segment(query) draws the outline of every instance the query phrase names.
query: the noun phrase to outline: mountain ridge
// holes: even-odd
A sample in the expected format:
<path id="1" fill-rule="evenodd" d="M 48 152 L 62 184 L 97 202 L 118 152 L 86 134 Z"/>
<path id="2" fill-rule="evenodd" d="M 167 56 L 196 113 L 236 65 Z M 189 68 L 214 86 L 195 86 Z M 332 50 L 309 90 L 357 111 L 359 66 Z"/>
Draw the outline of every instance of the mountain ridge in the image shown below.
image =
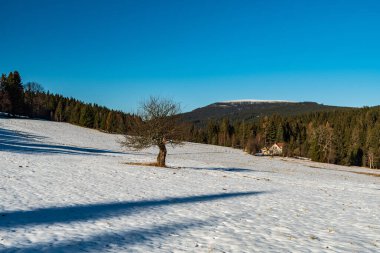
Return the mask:
<path id="1" fill-rule="evenodd" d="M 216 120 L 227 117 L 232 120 L 254 120 L 260 117 L 274 115 L 289 116 L 320 111 L 328 111 L 348 108 L 350 107 L 343 107 L 320 104 L 319 103 L 307 101 L 303 102 L 297 102 L 282 100 L 266 100 L 245 99 L 235 100 L 216 102 L 205 106 L 197 108 L 189 112 L 183 113 L 182 116 L 186 122 L 203 123 L 209 120 Z"/>
<path id="2" fill-rule="evenodd" d="M 228 103 L 232 104 L 243 103 L 252 103 L 250 104 L 257 103 L 297 103 L 297 102 L 285 100 L 267 100 L 249 99 L 240 99 L 238 100 L 231 100 L 225 101 L 215 102 L 215 104 L 218 103 Z"/>

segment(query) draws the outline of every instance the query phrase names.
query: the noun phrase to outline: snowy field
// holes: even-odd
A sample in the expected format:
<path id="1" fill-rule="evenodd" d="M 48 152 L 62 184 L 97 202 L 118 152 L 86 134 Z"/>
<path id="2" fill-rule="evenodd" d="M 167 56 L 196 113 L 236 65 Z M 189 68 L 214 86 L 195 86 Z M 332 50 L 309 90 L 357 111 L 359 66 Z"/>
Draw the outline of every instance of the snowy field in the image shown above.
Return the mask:
<path id="1" fill-rule="evenodd" d="M 20 119 L 0 119 L 0 252 L 380 252 L 380 177 L 356 173 L 362 172 L 380 175 L 379 171 L 321 164 L 291 159 L 254 157 L 234 149 L 190 143 L 175 149 L 169 148 L 168 165 L 175 168 L 160 168 L 125 165 L 126 162 L 154 162 L 157 150 L 151 149 L 138 152 L 121 149 L 117 142 L 121 137 L 62 123 Z"/>

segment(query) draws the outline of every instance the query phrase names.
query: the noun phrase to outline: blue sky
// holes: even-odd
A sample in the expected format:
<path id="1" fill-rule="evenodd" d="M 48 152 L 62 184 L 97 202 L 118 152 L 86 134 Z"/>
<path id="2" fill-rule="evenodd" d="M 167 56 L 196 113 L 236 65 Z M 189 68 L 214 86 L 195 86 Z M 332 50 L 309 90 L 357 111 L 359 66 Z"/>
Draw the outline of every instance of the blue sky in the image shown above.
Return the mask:
<path id="1" fill-rule="evenodd" d="M 129 1 L 33 0 L 0 0 L 1 17 L 0 22 L 0 72 L 20 71 L 24 82 L 31 81 L 39 82 L 48 90 L 125 111 L 134 111 L 140 101 L 152 95 L 169 97 L 181 103 L 184 112 L 216 101 L 239 99 L 269 99 L 299 101 L 314 101 L 326 104 L 351 106 L 380 105 L 380 0 L 328 0 L 310 1 L 302 0 L 222 1 L 193 0 L 153 1 L 141 0 Z"/>

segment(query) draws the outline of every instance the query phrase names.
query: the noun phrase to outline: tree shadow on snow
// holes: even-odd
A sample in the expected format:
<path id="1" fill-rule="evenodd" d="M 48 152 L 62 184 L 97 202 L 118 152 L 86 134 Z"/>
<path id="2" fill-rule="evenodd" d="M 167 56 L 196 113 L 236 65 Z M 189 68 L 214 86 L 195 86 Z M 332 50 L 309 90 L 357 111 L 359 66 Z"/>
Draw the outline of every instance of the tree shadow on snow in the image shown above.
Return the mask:
<path id="1" fill-rule="evenodd" d="M 17 153 L 30 154 L 66 154 L 81 155 L 112 154 L 123 154 L 122 152 L 118 152 L 109 150 L 105 150 L 92 148 L 87 148 L 71 146 L 51 144 L 42 143 L 41 140 L 46 139 L 46 137 L 31 134 L 19 131 L 14 131 L 6 129 L 0 128 L 0 151 L 4 151 Z"/>
<path id="2" fill-rule="evenodd" d="M 178 167 L 178 169 L 182 169 L 199 170 L 215 171 L 226 172 L 236 172 L 249 173 L 254 172 L 256 171 L 252 169 L 238 168 L 214 167 Z M 175 166 L 174 168 L 176 168 Z"/>
<path id="3" fill-rule="evenodd" d="M 142 211 L 158 207 L 175 205 L 202 202 L 216 201 L 216 200 L 248 196 L 257 195 L 265 193 L 261 191 L 251 191 L 247 192 L 241 192 L 225 193 L 183 197 L 175 197 L 171 198 L 123 202 L 106 203 L 58 207 L 52 207 L 23 211 L 12 211 L 0 213 L 0 228 L 12 228 L 33 225 L 47 225 L 57 223 L 66 223 L 84 221 L 105 218 L 109 218 L 122 215 L 127 215 L 133 212 Z"/>
<path id="4" fill-rule="evenodd" d="M 152 242 L 157 239 L 162 239 L 169 237 L 182 231 L 211 225 L 218 219 L 213 218 L 205 221 L 197 220 L 191 220 L 184 222 L 171 223 L 167 224 L 154 226 L 147 228 L 132 229 L 127 231 L 119 231 L 111 233 L 103 233 L 95 235 L 76 239 L 53 243 L 50 242 L 46 243 L 38 243 L 25 247 L 7 247 L 2 250 L 0 246 L 1 252 L 79 252 L 104 252 L 108 250 L 116 250 L 120 247 L 132 247 L 141 244 L 149 247 L 154 250 Z"/>
<path id="5" fill-rule="evenodd" d="M 249 191 L 247 192 L 241 192 L 225 193 L 171 198 L 125 202 L 81 205 L 64 207 L 54 207 L 44 208 L 27 211 L 13 211 L 0 213 L 0 229 L 7 231 L 11 231 L 18 227 L 39 225 L 68 224 L 72 222 L 81 222 L 105 218 L 110 218 L 146 211 L 151 211 L 156 208 L 175 205 L 215 201 L 240 197 L 248 197 L 266 193 L 262 191 Z M 189 220 L 179 223 L 172 223 L 144 228 L 133 229 L 126 231 L 99 234 L 92 236 L 73 239 L 54 243 L 50 242 L 44 243 L 38 243 L 20 247 L 19 246 L 0 248 L 1 252 L 63 252 L 96 251 L 100 252 L 110 249 L 141 244 L 145 245 L 156 239 L 162 239 L 180 231 L 187 229 L 211 225 L 216 221 L 216 217 L 205 221 L 199 220 Z"/>
<path id="6" fill-rule="evenodd" d="M 181 155 L 194 154 L 200 155 L 207 154 L 226 154 L 226 152 L 218 151 L 207 151 L 191 152 L 180 152 L 179 150 L 179 152 L 172 154 L 169 155 L 172 156 L 177 156 Z"/>

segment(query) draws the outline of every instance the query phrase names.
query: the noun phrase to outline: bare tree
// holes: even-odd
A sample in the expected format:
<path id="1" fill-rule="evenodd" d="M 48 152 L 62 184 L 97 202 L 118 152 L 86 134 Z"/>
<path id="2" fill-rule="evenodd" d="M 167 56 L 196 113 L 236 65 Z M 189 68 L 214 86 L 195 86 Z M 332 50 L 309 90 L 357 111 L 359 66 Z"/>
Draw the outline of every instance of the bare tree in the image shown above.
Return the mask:
<path id="1" fill-rule="evenodd" d="M 125 139 L 121 144 L 126 147 L 139 150 L 153 146 L 157 146 L 159 149 L 159 153 L 157 157 L 157 166 L 162 167 L 166 167 L 166 159 L 167 151 L 166 147 L 167 143 L 174 145 L 182 144 L 181 143 L 184 128 L 181 122 L 179 121 L 180 105 L 169 99 L 165 99 L 156 97 L 151 97 L 140 105 L 138 116 L 141 118 L 132 125 L 132 129 L 125 134 Z"/>
<path id="2" fill-rule="evenodd" d="M 28 106 L 30 111 L 29 112 L 30 116 L 33 117 L 34 117 L 35 113 L 39 111 L 39 107 L 38 96 L 39 94 L 44 92 L 44 89 L 42 85 L 38 83 L 34 82 L 29 82 L 24 85 L 25 97 L 26 103 Z"/>
<path id="3" fill-rule="evenodd" d="M 334 161 L 336 157 L 334 147 L 334 131 L 333 129 L 327 121 L 326 125 L 322 125 L 317 128 L 314 134 L 314 138 L 316 138 L 318 147 L 322 155 L 322 161 L 325 162 L 330 163 Z"/>

